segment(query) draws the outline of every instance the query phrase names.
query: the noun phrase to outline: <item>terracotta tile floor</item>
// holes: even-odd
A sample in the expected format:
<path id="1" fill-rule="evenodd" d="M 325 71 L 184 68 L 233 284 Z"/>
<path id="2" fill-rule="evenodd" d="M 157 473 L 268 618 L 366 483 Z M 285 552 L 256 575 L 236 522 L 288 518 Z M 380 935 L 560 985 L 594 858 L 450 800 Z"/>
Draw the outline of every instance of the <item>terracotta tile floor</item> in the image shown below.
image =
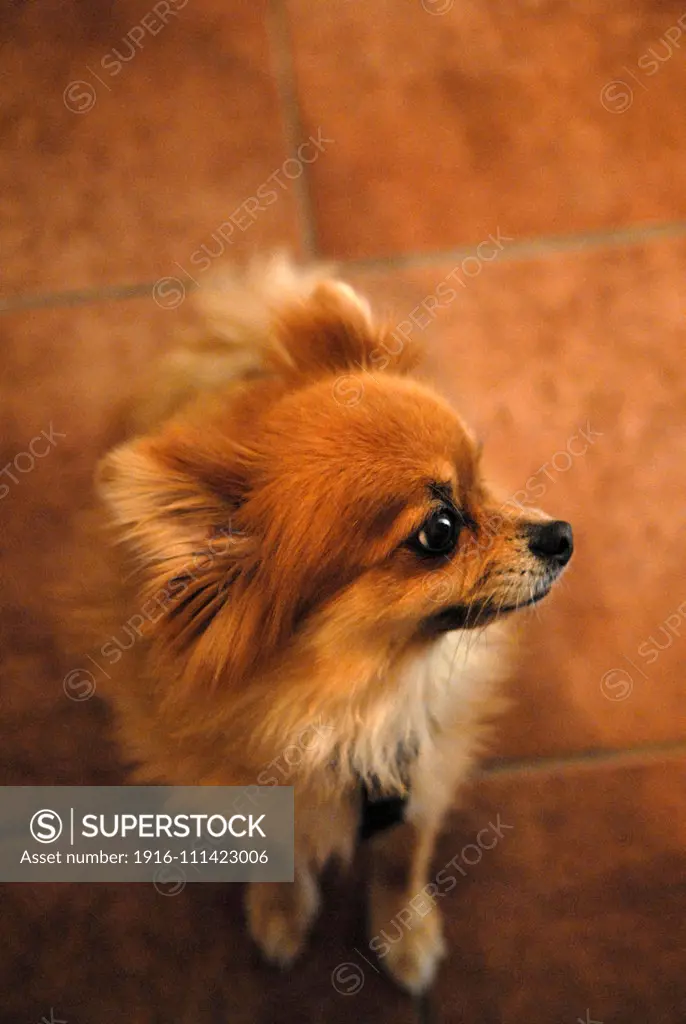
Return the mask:
<path id="1" fill-rule="evenodd" d="M 491 473 L 504 488 L 573 521 L 578 552 L 563 587 L 525 622 L 520 656 L 509 685 L 514 702 L 485 767 L 450 820 L 436 854 L 435 871 L 457 857 L 456 884 L 442 899 L 451 953 L 428 1000 L 417 1006 L 390 986 L 367 951 L 363 916 L 364 850 L 349 880 L 330 875 L 325 910 L 304 961 L 287 976 L 266 970 L 244 938 L 237 887 L 195 886 L 168 900 L 146 887 L 0 886 L 0 1021 L 146 1022 L 373 1022 L 681 1024 L 686 1018 L 686 651 L 685 429 L 686 134 L 683 129 L 686 17 L 678 3 L 453 2 L 198 0 L 152 7 L 139 0 L 108 4 L 0 1 L 0 117 L 4 140 L 0 160 L 0 458 L 4 467 L 40 430 L 55 431 L 55 449 L 0 500 L 3 595 L 0 619 L 0 783 L 118 783 L 123 775 L 104 703 L 66 701 L 60 682 L 70 666 L 51 629 L 52 605 L 74 548 L 74 522 L 118 397 L 190 318 L 185 294 L 216 259 L 277 246 L 342 260 L 343 272 L 396 318 L 399 330 L 427 338 L 430 373 L 483 435 Z M 503 840 L 472 866 L 459 859 L 479 829 L 501 816 Z M 340 963 L 360 988 L 352 995 L 336 991 L 331 976 Z M 315 143 L 305 163 L 297 149 L 310 136 Z"/>
<path id="2" fill-rule="evenodd" d="M 686 89 L 682 9 L 678 3 L 643 0 L 584 0 L 574 4 L 549 0 L 520 0 L 512 5 L 493 0 L 423 0 L 398 6 L 393 0 L 376 0 L 372 13 L 364 2 L 337 0 L 314 5 L 305 0 L 288 0 L 298 92 L 305 132 L 321 124 L 336 141 L 331 160 L 313 165 L 312 176 L 318 235 L 324 252 L 360 258 L 478 242 L 497 226 L 517 238 L 669 220 L 686 216 L 686 141 L 675 96 Z"/>
<path id="3" fill-rule="evenodd" d="M 300 180 L 295 165 L 282 169 L 288 154 L 280 113 L 280 97 L 270 62 L 264 0 L 233 0 L 229 10 L 222 0 L 169 0 L 170 15 L 143 19 L 155 5 L 129 0 L 111 5 L 106 17 L 88 1 L 65 3 L 43 0 L 33 5 L 9 4 L 2 28 L 3 87 L 0 103 L 5 158 L 0 166 L 0 188 L 3 229 L 2 289 L 6 294 L 106 285 L 127 285 L 151 278 L 176 275 L 187 285 L 209 258 L 248 252 L 278 243 L 298 247 L 294 194 Z"/>

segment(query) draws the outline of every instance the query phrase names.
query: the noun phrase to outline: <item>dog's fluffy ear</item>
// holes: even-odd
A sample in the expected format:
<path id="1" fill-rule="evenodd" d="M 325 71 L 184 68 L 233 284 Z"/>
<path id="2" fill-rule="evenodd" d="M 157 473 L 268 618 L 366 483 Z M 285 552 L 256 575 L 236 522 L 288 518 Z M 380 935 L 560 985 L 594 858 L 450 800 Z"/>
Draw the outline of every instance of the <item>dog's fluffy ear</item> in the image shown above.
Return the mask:
<path id="1" fill-rule="evenodd" d="M 133 580 L 140 598 L 139 619 L 158 663 L 156 676 L 169 686 L 166 696 L 171 702 L 204 686 L 207 691 L 221 678 L 229 682 L 242 678 L 259 650 L 260 620 L 266 613 L 253 593 L 250 603 L 243 600 L 258 562 L 255 543 L 239 526 L 241 493 L 244 482 L 240 457 L 223 456 L 221 474 L 211 459 L 193 461 L 185 457 L 183 446 L 176 447 L 165 438 L 143 438 L 113 450 L 100 464 L 96 483 L 119 539 L 133 556 Z"/>
<path id="2" fill-rule="evenodd" d="M 275 256 L 265 262 L 253 263 L 243 275 L 225 273 L 197 292 L 196 301 L 208 325 L 213 343 L 223 347 L 226 359 L 231 361 L 234 372 L 245 374 L 265 372 L 288 376 L 309 378 L 334 373 L 349 373 L 365 369 L 403 374 L 414 368 L 421 354 L 414 342 L 394 336 L 391 326 L 376 321 L 366 300 L 349 285 L 333 277 L 331 267 L 300 269 L 283 256 Z"/>
<path id="3" fill-rule="evenodd" d="M 99 464 L 97 476 L 97 489 L 109 512 L 120 539 L 149 567 L 161 558 L 175 569 L 181 567 L 177 560 L 189 559 L 213 531 L 217 532 L 230 521 L 232 508 L 241 500 L 227 467 L 223 491 L 180 463 L 174 465 L 155 439 L 143 438 L 113 449 Z"/>

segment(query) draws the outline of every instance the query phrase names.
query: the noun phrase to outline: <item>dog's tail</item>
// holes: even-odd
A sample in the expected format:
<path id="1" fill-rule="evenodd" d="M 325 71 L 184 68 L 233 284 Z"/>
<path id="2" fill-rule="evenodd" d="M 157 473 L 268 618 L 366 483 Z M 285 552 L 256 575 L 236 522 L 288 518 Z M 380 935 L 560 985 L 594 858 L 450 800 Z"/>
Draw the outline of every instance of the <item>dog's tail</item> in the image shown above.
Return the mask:
<path id="1" fill-rule="evenodd" d="M 242 272 L 228 268 L 215 274 L 192 296 L 202 324 L 164 359 L 136 403 L 133 433 L 146 433 L 204 393 L 221 390 L 263 375 L 275 375 L 300 383 L 328 374 L 349 374 L 368 369 L 380 372 L 387 368 L 401 374 L 413 369 L 421 356 L 420 347 L 411 339 L 394 337 L 389 323 L 376 321 L 366 300 L 349 285 L 336 278 L 330 265 L 299 268 L 282 253 L 251 262 Z"/>
<path id="2" fill-rule="evenodd" d="M 131 429 L 127 432 L 146 433 L 203 393 L 222 389 L 234 382 L 261 375 L 278 364 L 283 368 L 291 360 L 288 351 L 280 342 L 280 326 L 285 315 L 305 307 L 317 289 L 325 282 L 331 280 L 332 266 L 323 264 L 300 268 L 284 252 L 254 260 L 245 268 L 225 267 L 211 276 L 191 297 L 200 325 L 187 332 L 155 368 L 153 376 L 145 382 L 129 408 Z M 337 282 L 340 288 L 348 289 L 342 282 Z"/>
<path id="3" fill-rule="evenodd" d="M 207 328 L 205 344 L 213 347 L 216 354 L 226 361 L 230 376 L 251 375 L 263 369 L 278 344 L 277 338 L 279 322 L 285 310 L 305 305 L 319 286 L 331 278 L 333 268 L 329 265 L 317 265 L 304 268 L 298 267 L 282 252 L 268 257 L 254 260 L 243 271 L 226 269 L 214 275 L 195 295 L 195 303 Z"/>

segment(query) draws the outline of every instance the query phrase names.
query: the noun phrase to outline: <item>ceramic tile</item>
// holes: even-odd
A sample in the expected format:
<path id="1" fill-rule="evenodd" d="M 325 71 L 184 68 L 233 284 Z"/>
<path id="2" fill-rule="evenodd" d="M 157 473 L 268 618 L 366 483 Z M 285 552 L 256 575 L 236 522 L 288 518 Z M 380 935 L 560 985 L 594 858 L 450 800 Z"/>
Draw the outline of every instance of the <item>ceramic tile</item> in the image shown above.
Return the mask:
<path id="1" fill-rule="evenodd" d="M 524 1019 L 613 1024 L 650 1019 L 679 1024 L 686 1009 L 686 988 L 683 984 L 685 868 L 684 757 L 551 772 L 541 771 L 482 779 L 466 797 L 464 814 L 456 816 L 439 846 L 434 863 L 450 951 L 433 995 L 438 1019 L 447 1024 L 469 1021 L 491 1024 L 517 1024 Z"/>
<path id="2" fill-rule="evenodd" d="M 216 0 L 153 2 L 134 0 L 94 7 L 86 2 L 9 4 L 4 0 L 0 40 L 4 72 L 0 111 L 4 142 L 0 168 L 0 249 L 2 256 L 0 295 L 67 289 L 176 277 L 186 284 L 201 277 L 220 255 L 232 257 L 275 246 L 299 246 L 293 191 L 304 165 L 288 160 L 278 93 L 269 50 L 264 1 L 234 0 L 228 5 Z M 173 303 L 174 288 L 168 284 L 160 287 L 160 303 Z M 306 156 L 325 159 L 325 153 L 313 147 Z"/>
<path id="3" fill-rule="evenodd" d="M 477 243 L 497 229 L 518 239 L 682 218 L 686 213 L 686 166 L 681 108 L 677 98 L 686 87 L 686 66 L 682 58 L 686 19 L 679 3 L 621 0 L 600 6 L 593 0 L 573 5 L 546 0 L 527 0 L 506 6 L 496 1 L 425 0 L 400 6 L 392 1 L 334 0 L 326 5 L 288 0 L 300 102 L 306 131 L 319 124 L 333 140 L 332 160 L 313 165 L 311 170 L 320 244 L 325 253 L 356 258 Z"/>

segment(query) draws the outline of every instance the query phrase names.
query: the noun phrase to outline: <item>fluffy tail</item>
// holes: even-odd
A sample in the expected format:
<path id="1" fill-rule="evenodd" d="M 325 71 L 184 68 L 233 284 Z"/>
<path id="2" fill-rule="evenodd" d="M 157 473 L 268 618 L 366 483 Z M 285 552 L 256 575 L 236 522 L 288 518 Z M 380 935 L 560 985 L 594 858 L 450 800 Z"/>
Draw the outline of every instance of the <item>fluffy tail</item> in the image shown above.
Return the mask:
<path id="1" fill-rule="evenodd" d="M 146 433 L 202 393 L 223 388 L 232 382 L 259 375 L 279 356 L 284 360 L 288 358 L 286 351 L 279 353 L 278 326 L 283 313 L 304 306 L 319 286 L 330 278 L 332 267 L 324 265 L 305 268 L 297 267 L 283 252 L 261 259 L 256 259 L 243 269 L 226 268 L 215 274 L 193 296 L 194 307 L 198 312 L 201 325 L 191 333 L 156 366 L 152 377 L 146 381 L 129 410 L 132 433 Z"/>
<path id="2" fill-rule="evenodd" d="M 202 327 L 169 354 L 147 385 L 135 412 L 134 433 L 146 433 L 199 395 L 265 374 L 281 375 L 296 384 L 327 374 L 349 375 L 368 369 L 378 373 L 386 369 L 402 375 L 415 367 L 422 353 L 416 343 L 394 337 L 390 324 L 376 321 L 366 300 L 350 286 L 332 276 L 331 266 L 297 267 L 282 254 L 254 262 L 241 272 L 226 270 L 210 279 L 193 297 L 202 321 Z"/>

